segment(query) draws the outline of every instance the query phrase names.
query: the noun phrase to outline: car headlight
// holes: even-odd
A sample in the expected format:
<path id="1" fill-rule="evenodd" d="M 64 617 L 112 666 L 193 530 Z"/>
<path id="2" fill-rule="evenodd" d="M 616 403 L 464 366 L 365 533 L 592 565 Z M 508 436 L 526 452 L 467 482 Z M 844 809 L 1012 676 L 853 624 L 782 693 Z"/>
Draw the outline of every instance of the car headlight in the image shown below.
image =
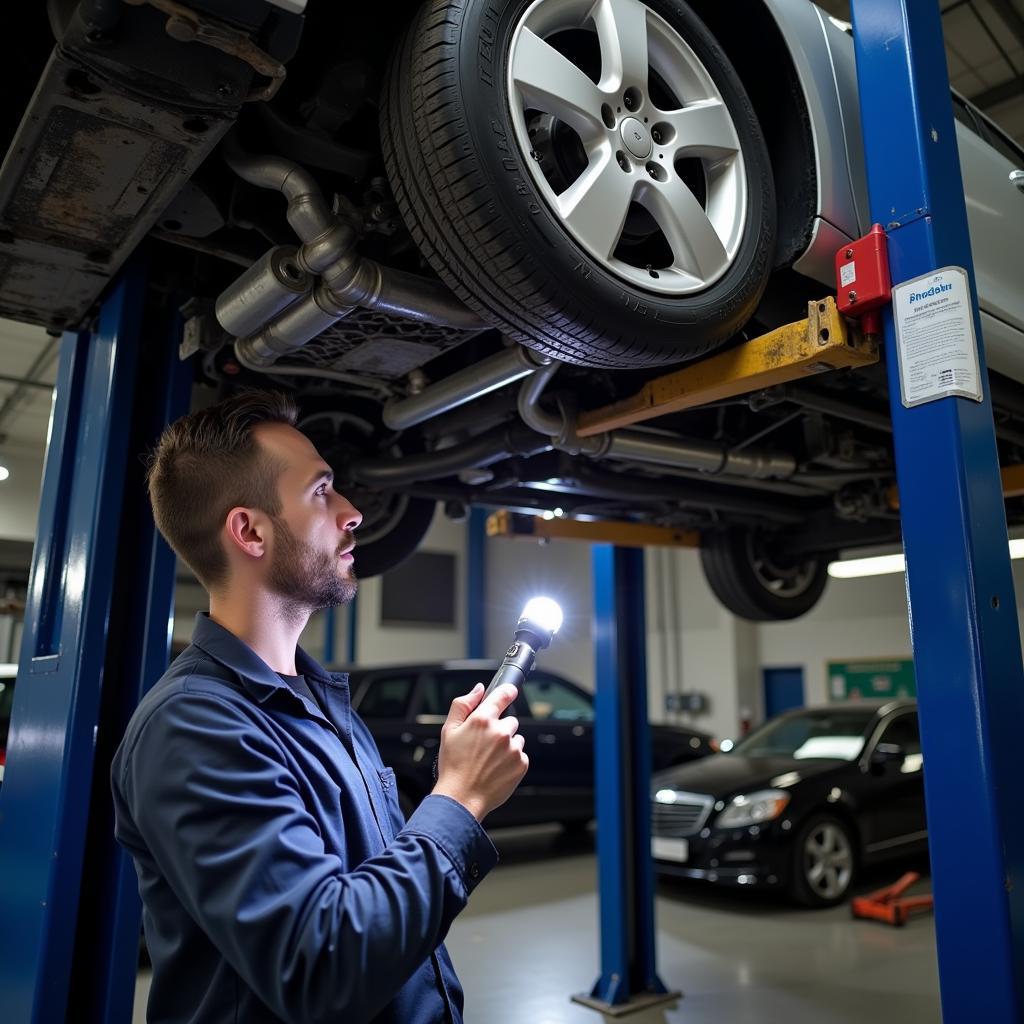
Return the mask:
<path id="1" fill-rule="evenodd" d="M 736 796 L 718 816 L 714 823 L 716 828 L 734 828 L 750 826 L 773 820 L 781 814 L 790 801 L 790 795 L 780 790 L 770 789 Z"/>

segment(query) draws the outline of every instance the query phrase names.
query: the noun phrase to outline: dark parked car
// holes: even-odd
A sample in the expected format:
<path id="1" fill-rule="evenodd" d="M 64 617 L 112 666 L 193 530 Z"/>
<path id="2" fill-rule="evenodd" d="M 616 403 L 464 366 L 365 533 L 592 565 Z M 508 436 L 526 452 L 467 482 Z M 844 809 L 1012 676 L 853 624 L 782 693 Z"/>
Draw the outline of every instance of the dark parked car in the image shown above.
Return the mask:
<path id="1" fill-rule="evenodd" d="M 774 718 L 740 742 L 732 751 L 658 774 L 652 781 L 652 849 L 659 872 L 734 884 L 786 888 L 797 901 L 812 906 L 831 906 L 845 899 L 858 869 L 864 864 L 925 851 L 927 839 L 923 783 L 923 766 L 916 703 L 905 701 L 867 701 L 793 711 Z"/>
<path id="2" fill-rule="evenodd" d="M 593 698 L 589 692 L 548 670 L 534 670 L 509 713 L 518 717 L 530 759 L 530 771 L 512 799 L 488 817 L 488 826 L 516 825 L 557 822 L 573 827 L 585 824 L 594 816 Z M 454 661 L 438 664 L 395 666 L 351 670 L 353 704 L 375 737 L 385 763 L 395 769 L 403 811 L 409 814 L 433 786 L 432 767 L 440 738 L 440 731 L 453 699 L 492 677 L 498 663 L 490 661 Z M 712 753 L 718 746 L 706 733 L 672 726 L 655 725 L 651 728 L 654 770 L 694 760 Z"/>

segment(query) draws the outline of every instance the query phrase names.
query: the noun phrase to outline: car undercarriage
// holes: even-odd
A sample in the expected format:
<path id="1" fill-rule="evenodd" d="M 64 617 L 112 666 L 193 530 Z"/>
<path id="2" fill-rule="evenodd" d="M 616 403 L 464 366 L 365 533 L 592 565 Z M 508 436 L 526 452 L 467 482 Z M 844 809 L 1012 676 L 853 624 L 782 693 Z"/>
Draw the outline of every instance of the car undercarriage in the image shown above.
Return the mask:
<path id="1" fill-rule="evenodd" d="M 719 260 L 695 249 L 686 260 L 670 244 L 677 225 L 661 197 L 657 148 L 676 122 L 652 112 L 673 107 L 673 66 L 681 77 L 703 66 L 653 56 L 648 97 L 625 89 L 621 107 L 601 111 L 623 173 L 640 177 L 604 264 L 591 265 L 540 225 L 584 174 L 590 120 L 560 119 L 534 105 L 541 86 L 516 73 L 515 48 L 531 46 L 529 14 L 511 37 L 513 94 L 525 96 L 508 123 L 526 133 L 534 166 L 523 173 L 505 129 L 482 111 L 469 122 L 474 93 L 444 122 L 453 72 L 428 60 L 452 44 L 446 4 L 389 3 L 385 26 L 379 12 L 303 3 L 49 2 L 26 32 L 18 85 L 3 119 L 10 145 L 0 176 L 0 313 L 59 332 L 88 325 L 109 282 L 130 259 L 146 259 L 151 282 L 182 309 L 181 349 L 209 400 L 243 385 L 295 391 L 305 430 L 335 470 L 336 484 L 365 514 L 359 569 L 368 576 L 386 570 L 416 549 L 439 501 L 456 518 L 472 506 L 661 525 L 700 531 L 704 566 L 713 589 L 732 611 L 752 619 L 792 618 L 811 608 L 825 586 L 827 562 L 843 549 L 899 543 L 900 529 L 884 361 L 713 400 L 639 425 L 583 438 L 575 429 L 580 415 L 628 398 L 669 366 L 735 347 L 802 316 L 828 289 L 790 266 L 809 238 L 813 173 L 806 170 L 805 116 L 785 75 L 776 87 L 792 97 L 793 115 L 752 142 L 737 136 L 750 181 L 770 181 L 729 213 L 736 225 L 758 215 L 765 226 L 749 245 L 734 231 Z M 489 185 L 463 169 L 473 124 L 491 136 L 496 166 L 516 171 L 502 186 L 523 197 L 523 210 L 495 223 Z M 676 159 L 675 171 L 712 219 L 728 163 L 725 141 Z M 992 373 L 991 388 L 1002 465 L 1018 463 L 1024 443 L 1024 393 L 1015 381 Z M 563 282 L 531 264 L 548 259 L 547 245 L 579 283 L 578 306 L 600 298 L 589 320 L 562 306 Z M 550 47 L 585 69 L 592 42 L 557 23 Z M 476 90 L 484 90 L 493 71 L 486 24 L 477 26 Z M 698 279 L 705 306 L 681 304 L 677 321 L 658 310 L 695 292 Z M 601 243 L 591 219 L 573 237 L 585 251 Z M 537 233 L 533 255 L 504 236 L 519 231 Z M 1024 505 L 1015 497 L 1006 504 L 1010 526 L 1024 521 Z"/>

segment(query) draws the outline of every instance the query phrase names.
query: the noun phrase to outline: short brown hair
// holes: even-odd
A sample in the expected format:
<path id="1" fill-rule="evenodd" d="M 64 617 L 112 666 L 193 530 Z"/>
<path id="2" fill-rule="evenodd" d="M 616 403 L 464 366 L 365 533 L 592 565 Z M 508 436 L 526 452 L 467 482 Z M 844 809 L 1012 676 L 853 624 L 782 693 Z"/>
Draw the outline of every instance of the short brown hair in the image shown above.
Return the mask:
<path id="1" fill-rule="evenodd" d="M 167 427 L 151 457 L 146 477 L 156 525 L 175 552 L 189 566 L 207 591 L 226 581 L 228 562 L 219 537 L 227 512 L 235 506 L 257 508 L 272 516 L 280 515 L 281 503 L 276 483 L 284 466 L 262 449 L 253 435 L 253 428 L 262 423 L 283 423 L 294 426 L 297 420 L 297 408 L 291 397 L 281 392 L 243 390 L 216 404 L 184 416 Z"/>

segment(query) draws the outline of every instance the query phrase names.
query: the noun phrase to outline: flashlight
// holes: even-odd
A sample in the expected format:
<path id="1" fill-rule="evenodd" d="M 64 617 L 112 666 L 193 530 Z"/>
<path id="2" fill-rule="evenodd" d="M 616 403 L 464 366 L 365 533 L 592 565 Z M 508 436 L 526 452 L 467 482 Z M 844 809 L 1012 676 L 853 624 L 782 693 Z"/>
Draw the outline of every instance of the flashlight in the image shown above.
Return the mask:
<path id="1" fill-rule="evenodd" d="M 484 698 L 502 683 L 511 683 L 519 689 L 533 668 L 537 651 L 545 649 L 562 624 L 563 614 L 559 605 L 548 597 L 535 597 L 528 602 L 517 623 L 513 643 L 508 649 L 501 665 L 486 688 Z"/>

